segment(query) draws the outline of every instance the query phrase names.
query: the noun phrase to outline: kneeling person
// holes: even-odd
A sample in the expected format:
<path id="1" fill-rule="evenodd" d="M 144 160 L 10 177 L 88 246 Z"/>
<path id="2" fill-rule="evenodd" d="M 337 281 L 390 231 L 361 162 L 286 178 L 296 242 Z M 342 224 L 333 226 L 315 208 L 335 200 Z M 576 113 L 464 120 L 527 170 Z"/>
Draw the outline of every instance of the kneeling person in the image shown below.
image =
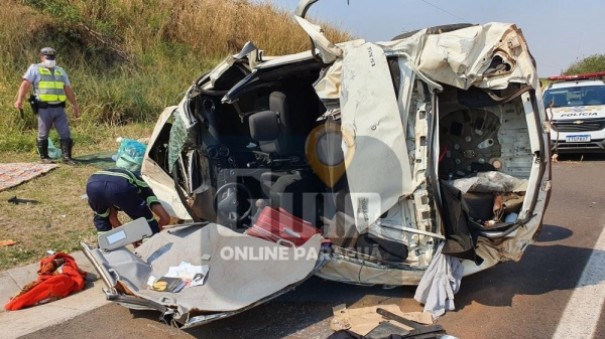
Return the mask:
<path id="1" fill-rule="evenodd" d="M 117 216 L 118 210 L 123 210 L 132 220 L 143 217 L 147 220 L 154 234 L 159 232 L 170 221 L 170 217 L 160 203 L 147 183 L 134 171 L 122 168 L 115 168 L 96 172 L 88 179 L 86 189 L 89 205 L 94 212 L 93 222 L 98 232 L 105 232 L 122 225 Z M 154 217 L 153 212 L 160 218 L 157 222 Z"/>

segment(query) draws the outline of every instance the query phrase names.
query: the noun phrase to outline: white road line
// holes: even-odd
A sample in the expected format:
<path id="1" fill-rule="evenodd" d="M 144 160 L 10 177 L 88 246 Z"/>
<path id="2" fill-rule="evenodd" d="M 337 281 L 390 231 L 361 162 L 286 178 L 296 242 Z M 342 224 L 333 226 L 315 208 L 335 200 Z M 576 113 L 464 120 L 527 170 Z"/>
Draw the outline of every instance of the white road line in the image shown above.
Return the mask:
<path id="1" fill-rule="evenodd" d="M 557 328 L 552 338 L 593 338 L 595 333 L 605 298 L 605 226 L 597 241 L 575 289 L 566 306 Z"/>

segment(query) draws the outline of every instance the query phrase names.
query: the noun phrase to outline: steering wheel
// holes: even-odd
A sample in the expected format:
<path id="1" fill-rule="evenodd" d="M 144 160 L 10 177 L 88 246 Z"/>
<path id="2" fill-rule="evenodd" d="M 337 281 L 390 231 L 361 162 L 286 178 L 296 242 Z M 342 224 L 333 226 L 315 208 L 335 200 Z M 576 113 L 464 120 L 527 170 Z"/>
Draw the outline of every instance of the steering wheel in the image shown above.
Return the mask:
<path id="1" fill-rule="evenodd" d="M 220 221 L 221 219 L 227 221 L 232 225 L 246 218 L 251 213 L 252 207 L 251 198 L 252 200 L 252 195 L 249 189 L 241 183 L 227 183 L 219 188 L 216 193 L 214 200 L 214 206 Z"/>

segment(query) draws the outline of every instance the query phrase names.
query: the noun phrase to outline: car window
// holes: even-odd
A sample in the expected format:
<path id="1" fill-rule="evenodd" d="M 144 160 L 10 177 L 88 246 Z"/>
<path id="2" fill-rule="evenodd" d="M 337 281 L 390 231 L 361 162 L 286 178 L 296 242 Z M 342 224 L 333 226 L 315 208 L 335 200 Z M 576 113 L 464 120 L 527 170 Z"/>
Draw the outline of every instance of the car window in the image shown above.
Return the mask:
<path id="1" fill-rule="evenodd" d="M 560 88 L 547 90 L 544 95 L 544 102 L 547 107 L 563 107 L 584 106 L 605 105 L 605 85 L 601 86 L 583 86 L 568 88 Z"/>

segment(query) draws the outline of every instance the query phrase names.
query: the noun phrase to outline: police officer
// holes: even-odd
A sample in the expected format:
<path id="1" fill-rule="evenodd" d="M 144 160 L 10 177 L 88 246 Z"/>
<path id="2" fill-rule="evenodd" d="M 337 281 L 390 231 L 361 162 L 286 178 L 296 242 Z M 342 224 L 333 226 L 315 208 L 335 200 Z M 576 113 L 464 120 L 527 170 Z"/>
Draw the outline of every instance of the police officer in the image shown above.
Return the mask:
<path id="1" fill-rule="evenodd" d="M 56 65 L 56 50 L 50 47 L 45 47 L 40 50 L 40 63 L 31 65 L 23 76 L 23 80 L 17 94 L 17 99 L 14 105 L 17 109 L 22 109 L 26 94 L 33 85 L 38 108 L 38 126 L 37 147 L 42 163 L 53 163 L 48 154 L 48 136 L 50 129 L 54 125 L 59 135 L 63 162 L 71 165 L 75 164 L 72 155 L 73 140 L 71 139 L 67 116 L 64 109 L 66 98 L 71 103 L 75 118 L 80 117 L 80 110 L 78 105 L 67 74 L 64 69 Z"/>
<path id="2" fill-rule="evenodd" d="M 160 203 L 147 183 L 139 177 L 140 164 L 126 162 L 118 160 L 116 168 L 96 172 L 88 179 L 86 190 L 89 205 L 94 212 L 93 222 L 98 232 L 105 232 L 122 225 L 117 216 L 118 210 L 122 210 L 133 220 L 141 217 L 145 217 L 154 234 L 159 232 L 162 228 L 170 222 L 170 216 Z M 159 216 L 159 221 L 155 220 L 152 212 Z"/>

